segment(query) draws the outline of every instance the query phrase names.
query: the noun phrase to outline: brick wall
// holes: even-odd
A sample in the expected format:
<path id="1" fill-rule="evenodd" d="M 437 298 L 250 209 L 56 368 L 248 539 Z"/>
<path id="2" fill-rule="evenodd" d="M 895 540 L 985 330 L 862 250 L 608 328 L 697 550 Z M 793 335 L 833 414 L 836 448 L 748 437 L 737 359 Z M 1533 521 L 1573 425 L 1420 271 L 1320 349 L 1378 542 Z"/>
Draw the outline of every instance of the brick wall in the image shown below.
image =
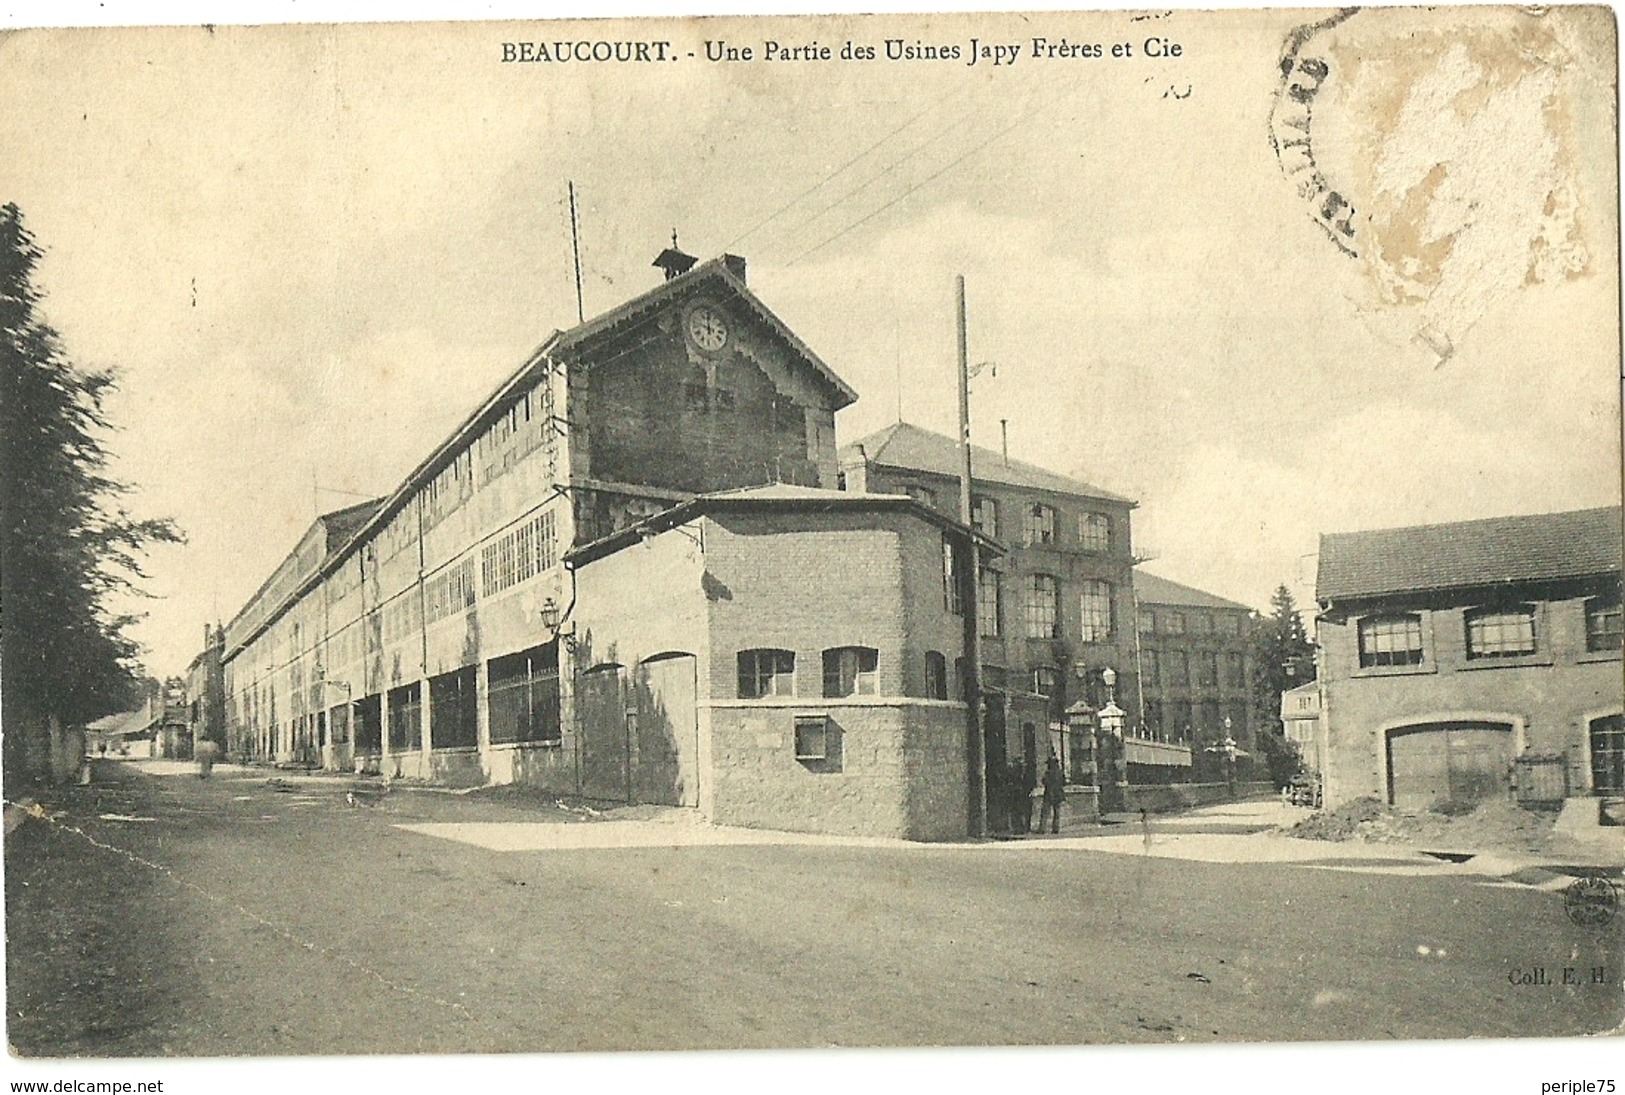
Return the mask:
<path id="1" fill-rule="evenodd" d="M 731 332 L 726 346 L 714 353 L 705 353 L 689 343 L 682 330 L 682 309 L 674 307 L 627 332 L 603 360 L 590 365 L 582 379 L 572 384 L 572 421 L 578 423 L 576 474 L 606 481 L 644 485 L 697 493 L 774 482 L 834 487 L 835 455 L 831 393 L 741 310 L 713 300 L 712 306 L 728 313 Z M 588 535 L 606 535 L 611 529 L 594 529 Z"/>
<path id="2" fill-rule="evenodd" d="M 718 707 L 711 715 L 716 788 L 714 818 L 718 823 L 789 830 L 927 840 L 952 839 L 966 835 L 965 716 L 961 705 L 835 704 L 808 697 L 807 703 Z M 794 755 L 794 722 L 796 715 L 827 714 L 830 728 L 830 760 L 801 762 Z"/>

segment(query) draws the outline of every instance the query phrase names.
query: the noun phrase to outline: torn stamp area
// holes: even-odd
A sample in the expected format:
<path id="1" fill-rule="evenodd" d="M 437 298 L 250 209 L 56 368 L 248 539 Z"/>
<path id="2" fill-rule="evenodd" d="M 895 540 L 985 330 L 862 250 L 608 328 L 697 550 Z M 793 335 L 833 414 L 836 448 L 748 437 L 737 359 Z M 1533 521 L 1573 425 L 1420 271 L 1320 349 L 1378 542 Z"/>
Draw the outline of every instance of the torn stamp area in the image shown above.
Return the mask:
<path id="1" fill-rule="evenodd" d="M 1437 365 L 1450 359 L 1463 336 L 1508 293 L 1586 276 L 1612 260 L 1613 194 L 1595 150 L 1613 148 L 1615 30 L 1606 8 L 1506 8 L 1343 10 L 1295 29 L 1283 42 L 1279 83 L 1270 118 L 1270 137 L 1281 172 L 1336 253 L 1357 268 L 1355 296 L 1363 314 L 1394 323 Z"/>

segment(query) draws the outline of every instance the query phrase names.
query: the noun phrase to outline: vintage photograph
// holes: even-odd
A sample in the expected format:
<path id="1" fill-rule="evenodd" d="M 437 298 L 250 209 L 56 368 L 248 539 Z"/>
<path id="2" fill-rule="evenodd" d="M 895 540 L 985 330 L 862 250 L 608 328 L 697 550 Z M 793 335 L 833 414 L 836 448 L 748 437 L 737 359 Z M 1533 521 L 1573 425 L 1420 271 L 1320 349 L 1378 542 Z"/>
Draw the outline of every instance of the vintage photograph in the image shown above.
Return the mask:
<path id="1" fill-rule="evenodd" d="M 1623 663 L 1617 21 L 1608 7 L 1098 11 L 8 28 L 0 37 L 0 524 L 7 1070 L 149 1082 L 169 1063 L 233 1058 L 211 1077 L 252 1077 L 256 1062 L 647 1051 L 1068 1047 L 1275 1044 L 1587 1038 L 1625 1023 L 1625 667 Z"/>

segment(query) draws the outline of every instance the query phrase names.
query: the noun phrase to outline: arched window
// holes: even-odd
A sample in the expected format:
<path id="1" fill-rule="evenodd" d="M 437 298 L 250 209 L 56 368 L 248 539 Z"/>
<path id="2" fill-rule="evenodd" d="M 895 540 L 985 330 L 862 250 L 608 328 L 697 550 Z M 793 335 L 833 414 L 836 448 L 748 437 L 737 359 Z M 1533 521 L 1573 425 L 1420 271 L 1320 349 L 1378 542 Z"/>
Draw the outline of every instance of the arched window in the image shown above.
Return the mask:
<path id="1" fill-rule="evenodd" d="M 738 697 L 744 699 L 754 699 L 772 696 L 789 696 L 794 694 L 795 655 L 792 651 L 768 648 L 742 650 L 737 654 L 738 674 Z"/>
<path id="2" fill-rule="evenodd" d="M 1472 659 L 1511 657 L 1532 654 L 1536 651 L 1535 614 L 1532 606 L 1521 605 L 1477 609 L 1466 612 L 1467 658 Z"/>
<path id="3" fill-rule="evenodd" d="M 878 690 L 877 670 L 878 664 L 878 650 L 868 647 L 851 646 L 826 649 L 823 653 L 823 693 L 825 697 L 834 698 L 863 694 L 875 694 Z"/>
<path id="4" fill-rule="evenodd" d="M 1423 660 L 1421 617 L 1412 613 L 1366 617 L 1358 623 L 1359 659 L 1361 668 L 1414 665 L 1421 664 Z"/>

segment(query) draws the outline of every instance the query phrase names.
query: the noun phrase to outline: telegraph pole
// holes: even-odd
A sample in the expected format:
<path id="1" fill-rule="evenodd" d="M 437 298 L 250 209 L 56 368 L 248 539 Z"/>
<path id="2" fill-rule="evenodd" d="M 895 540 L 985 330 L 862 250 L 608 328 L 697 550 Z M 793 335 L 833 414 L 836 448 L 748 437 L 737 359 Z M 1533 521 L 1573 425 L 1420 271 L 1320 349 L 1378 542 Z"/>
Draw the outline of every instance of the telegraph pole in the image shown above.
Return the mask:
<path id="1" fill-rule="evenodd" d="M 567 180 L 569 209 L 576 294 L 578 307 L 578 322 L 584 323 L 584 306 L 577 206 L 573 180 Z"/>
<path id="2" fill-rule="evenodd" d="M 956 275 L 957 348 L 960 468 L 960 516 L 962 524 L 973 530 L 969 539 L 969 580 L 961 579 L 964 616 L 966 621 L 967 669 L 966 693 L 970 711 L 970 784 L 972 835 L 984 838 L 988 832 L 987 762 L 980 657 L 980 624 L 976 617 L 979 598 L 979 549 L 975 538 L 972 509 L 967 314 L 964 275 Z"/>

